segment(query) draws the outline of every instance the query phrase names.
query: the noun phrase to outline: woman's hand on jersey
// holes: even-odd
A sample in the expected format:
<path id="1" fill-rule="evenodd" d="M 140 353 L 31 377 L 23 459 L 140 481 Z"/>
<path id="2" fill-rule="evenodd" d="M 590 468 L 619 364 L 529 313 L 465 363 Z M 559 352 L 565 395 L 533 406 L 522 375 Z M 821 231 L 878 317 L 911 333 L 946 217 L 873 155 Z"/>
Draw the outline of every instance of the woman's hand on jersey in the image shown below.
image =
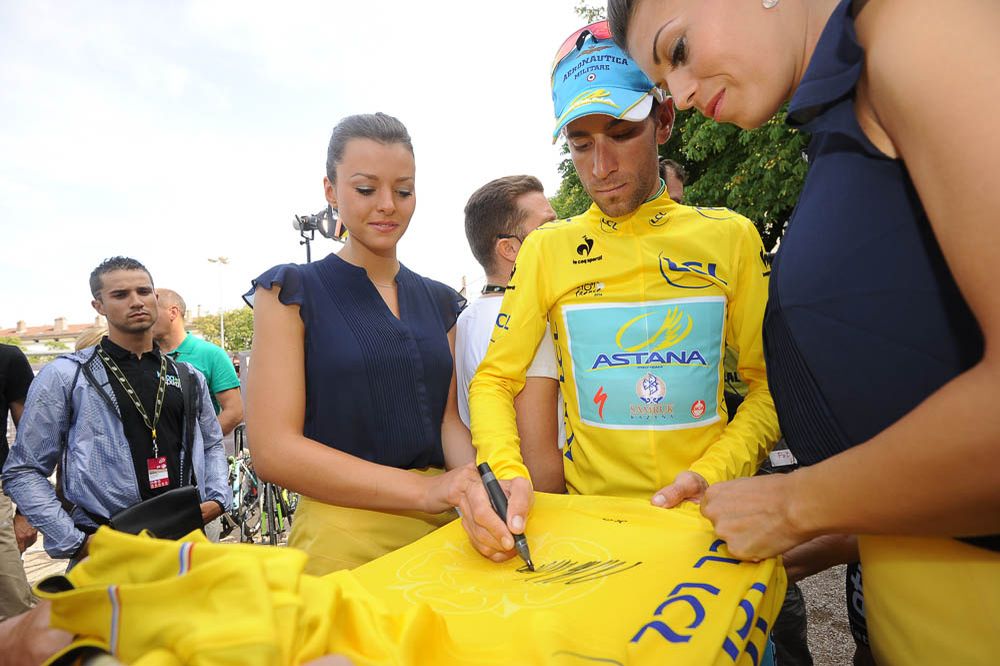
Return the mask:
<path id="1" fill-rule="evenodd" d="M 654 494 L 651 500 L 651 504 L 664 508 L 672 508 L 684 501 L 690 501 L 694 503 L 699 503 L 708 487 L 706 480 L 698 473 L 685 470 L 677 475 L 673 483 L 661 489 Z"/>
<path id="2" fill-rule="evenodd" d="M 505 561 L 515 556 L 513 533 L 523 533 L 527 516 L 533 503 L 532 487 L 528 479 L 519 477 L 511 480 L 499 480 L 500 485 L 508 498 L 508 520 L 506 524 L 499 517 L 491 504 L 483 483 L 474 465 L 469 464 L 450 471 L 440 477 L 440 489 L 448 507 L 456 507 L 459 511 L 463 526 L 473 546 L 484 556 L 498 562 Z"/>
<path id="3" fill-rule="evenodd" d="M 714 484 L 705 492 L 701 505 L 701 513 L 712 521 L 717 535 L 727 543 L 728 551 L 735 557 L 746 560 L 757 561 L 783 553 L 814 536 L 799 527 L 794 517 L 796 504 L 794 500 L 798 472 L 738 479 Z"/>

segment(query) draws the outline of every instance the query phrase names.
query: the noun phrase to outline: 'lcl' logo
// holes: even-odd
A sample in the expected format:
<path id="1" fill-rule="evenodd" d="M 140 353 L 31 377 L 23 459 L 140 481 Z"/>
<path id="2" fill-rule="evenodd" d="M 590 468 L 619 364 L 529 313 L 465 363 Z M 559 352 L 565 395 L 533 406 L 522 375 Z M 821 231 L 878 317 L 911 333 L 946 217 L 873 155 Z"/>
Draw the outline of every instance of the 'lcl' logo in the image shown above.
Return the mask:
<path id="1" fill-rule="evenodd" d="M 717 282 L 727 285 L 729 283 L 717 274 L 717 263 L 704 263 L 697 261 L 688 261 L 677 263 L 660 253 L 660 273 L 667 283 L 675 287 L 687 289 L 702 289 L 712 286 L 712 282 Z M 702 284 L 680 284 L 676 281 L 692 274 L 709 278 L 711 282 Z M 668 275 L 668 271 L 675 274 L 673 281 Z"/>

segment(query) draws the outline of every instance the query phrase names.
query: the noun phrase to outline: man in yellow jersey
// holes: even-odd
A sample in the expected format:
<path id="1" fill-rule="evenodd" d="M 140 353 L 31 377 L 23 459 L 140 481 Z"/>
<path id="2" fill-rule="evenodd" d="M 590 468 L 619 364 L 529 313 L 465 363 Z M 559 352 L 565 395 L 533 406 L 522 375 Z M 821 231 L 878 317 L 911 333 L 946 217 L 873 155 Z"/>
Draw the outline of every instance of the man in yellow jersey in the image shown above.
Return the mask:
<path id="1" fill-rule="evenodd" d="M 479 462 L 488 461 L 510 495 L 507 525 L 485 510 L 463 518 L 472 542 L 482 554 L 499 561 L 513 556 L 511 533 L 523 532 L 531 500 L 530 483 L 519 452 L 513 398 L 525 383 L 525 371 L 548 321 L 560 366 L 560 382 L 567 409 L 567 443 L 562 460 L 568 492 L 649 498 L 656 506 L 673 507 L 685 500 L 698 501 L 709 484 L 752 474 L 778 438 L 778 423 L 766 381 L 761 334 L 769 270 L 758 232 L 749 220 L 727 209 L 688 207 L 672 201 L 658 175 L 657 146 L 670 138 L 674 106 L 612 41 L 602 21 L 573 34 L 560 49 L 551 75 L 557 122 L 553 138 L 563 132 L 580 179 L 595 203 L 582 215 L 542 226 L 524 242 L 497 319 L 490 349 L 469 388 L 472 431 Z M 723 397 L 723 358 L 727 345 L 739 354 L 739 373 L 750 387 L 737 413 L 728 414 Z"/>

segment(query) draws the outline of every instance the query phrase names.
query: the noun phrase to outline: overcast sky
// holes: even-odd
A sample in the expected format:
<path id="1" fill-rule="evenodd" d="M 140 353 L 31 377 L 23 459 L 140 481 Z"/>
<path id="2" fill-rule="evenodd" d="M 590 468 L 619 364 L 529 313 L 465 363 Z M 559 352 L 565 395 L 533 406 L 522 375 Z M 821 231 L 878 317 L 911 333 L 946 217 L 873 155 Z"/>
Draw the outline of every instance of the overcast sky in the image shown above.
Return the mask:
<path id="1" fill-rule="evenodd" d="M 0 1 L 0 328 L 14 326 L 19 318 L 38 326 L 63 315 L 75 324 L 93 319 L 86 279 L 101 259 L 120 253 L 145 262 L 157 285 L 179 290 L 191 309 L 237 308 L 250 279 L 274 264 L 306 260 L 292 223 L 294 213 L 315 213 L 325 206 L 322 191 L 326 147 L 332 127 L 344 115 L 380 110 L 397 116 L 409 127 L 416 153 L 418 206 L 409 230 L 400 245 L 399 258 L 412 269 L 458 288 L 462 276 L 482 277 L 465 241 L 461 212 L 470 193 L 489 179 L 518 172 L 538 175 L 550 197 L 558 186 L 559 149 L 550 143 L 554 119 L 549 88 L 550 61 L 561 41 L 584 21 L 573 13 L 574 0 L 271 2 L 224 1 L 166 2 Z M 320 237 L 313 247 L 314 260 L 339 247 Z M 230 265 L 221 271 L 208 257 L 228 256 Z"/>

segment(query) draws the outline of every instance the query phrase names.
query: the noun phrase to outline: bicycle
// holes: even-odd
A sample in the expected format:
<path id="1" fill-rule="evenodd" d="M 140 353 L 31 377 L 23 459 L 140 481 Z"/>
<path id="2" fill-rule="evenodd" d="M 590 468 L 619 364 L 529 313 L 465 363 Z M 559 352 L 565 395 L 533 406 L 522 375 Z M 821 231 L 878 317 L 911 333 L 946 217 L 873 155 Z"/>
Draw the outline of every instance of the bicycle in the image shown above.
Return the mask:
<path id="1" fill-rule="evenodd" d="M 246 436 L 245 424 L 240 424 L 234 432 L 235 452 L 230 458 L 230 480 L 233 498 L 231 506 L 224 519 L 229 533 L 238 528 L 241 542 L 277 545 L 281 536 L 289 529 L 299 496 L 271 483 L 262 481 L 255 472 Z"/>
<path id="2" fill-rule="evenodd" d="M 246 443 L 245 424 L 239 424 L 234 432 L 235 452 L 229 459 L 229 479 L 231 491 L 230 507 L 223 515 L 223 538 L 237 529 L 240 542 L 253 543 L 261 525 L 260 481 L 253 469 Z"/>
<path id="3" fill-rule="evenodd" d="M 270 543 L 276 545 L 281 534 L 285 532 L 291 527 L 293 515 L 299 499 L 299 495 L 271 483 L 266 483 L 264 489 L 264 504 L 265 526 L 262 528 L 266 533 Z"/>

